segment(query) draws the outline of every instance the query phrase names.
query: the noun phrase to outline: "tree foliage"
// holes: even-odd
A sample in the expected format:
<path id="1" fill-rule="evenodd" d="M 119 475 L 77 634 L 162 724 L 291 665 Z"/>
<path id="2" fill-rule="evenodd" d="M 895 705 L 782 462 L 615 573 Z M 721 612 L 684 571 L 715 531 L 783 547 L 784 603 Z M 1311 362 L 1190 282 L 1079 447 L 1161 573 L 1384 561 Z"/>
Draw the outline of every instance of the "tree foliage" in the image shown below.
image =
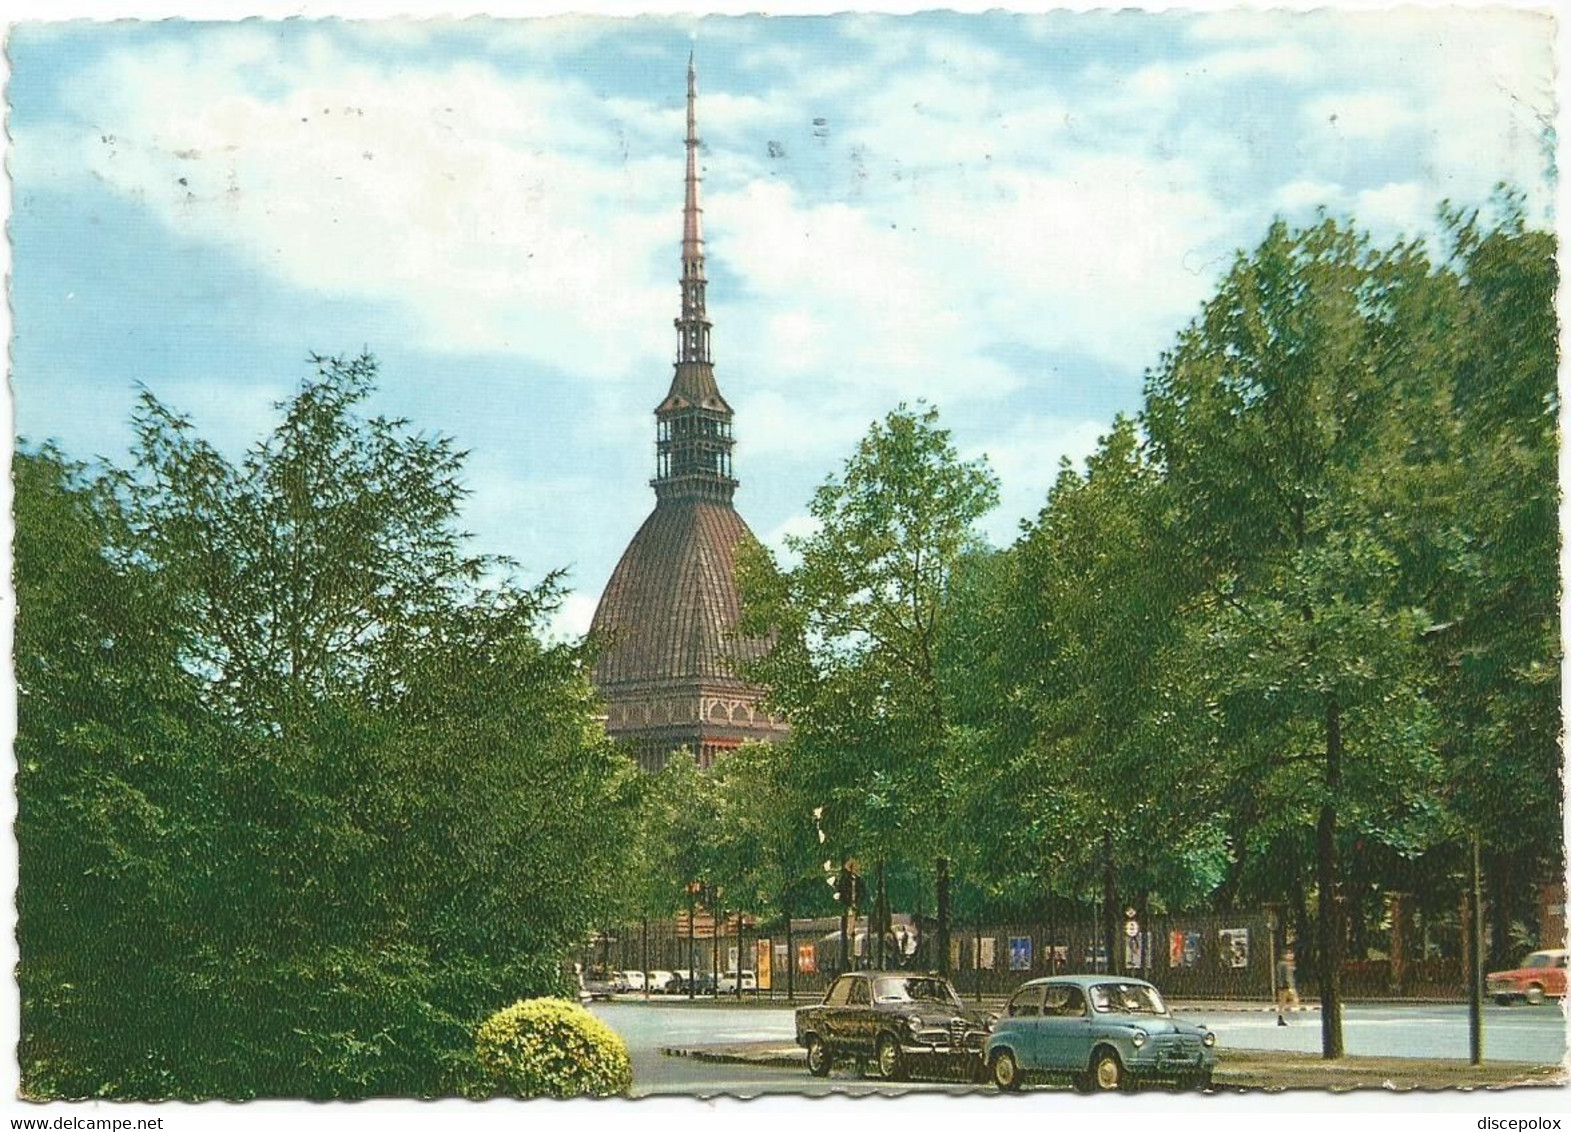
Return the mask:
<path id="1" fill-rule="evenodd" d="M 25 1006 L 24 1083 L 36 1095 L 199 1096 L 429 1095 L 457 1090 L 472 1072 L 472 1027 L 500 1004 L 558 988 L 561 965 L 612 899 L 631 814 L 631 765 L 603 736 L 582 657 L 574 646 L 541 644 L 539 630 L 558 597 L 556 578 L 526 589 L 504 576 L 505 564 L 464 556 L 457 523 L 462 457 L 446 442 L 355 411 L 373 389 L 373 361 L 323 359 L 270 436 L 231 465 L 174 412 L 144 396 L 133 466 L 94 481 L 47 450 L 17 458 L 20 730 L 19 837 L 26 873 L 19 929 Z M 103 964 L 103 950 L 118 947 L 134 958 Z"/>
<path id="2" fill-rule="evenodd" d="M 936 832 L 947 809 L 949 714 L 940 673 L 946 598 L 954 572 L 967 551 L 978 543 L 974 524 L 997 503 L 997 483 L 983 462 L 961 461 L 934 408 L 912 411 L 902 406 L 870 429 L 842 470 L 817 489 L 809 507 L 816 531 L 787 541 L 798 564 L 782 570 L 758 547 L 740 558 L 738 574 L 744 602 L 743 633 L 774 638 L 774 650 L 745 673 L 767 689 L 770 705 L 791 718 L 799 792 L 822 807 L 830 854 L 881 861 L 922 860 L 939 847 Z"/>

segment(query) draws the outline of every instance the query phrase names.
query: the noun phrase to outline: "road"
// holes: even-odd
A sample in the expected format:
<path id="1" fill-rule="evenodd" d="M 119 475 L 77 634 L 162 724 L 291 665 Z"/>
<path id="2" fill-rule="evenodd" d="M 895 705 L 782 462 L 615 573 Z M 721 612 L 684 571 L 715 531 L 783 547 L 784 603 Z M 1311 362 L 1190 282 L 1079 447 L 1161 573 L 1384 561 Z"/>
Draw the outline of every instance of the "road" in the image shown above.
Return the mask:
<path id="1" fill-rule="evenodd" d="M 763 1042 L 791 1043 L 795 1034 L 792 1011 L 785 1008 L 719 1006 L 678 1002 L 594 1003 L 590 1009 L 618 1031 L 627 1043 L 633 1063 L 635 1096 L 667 1094 L 751 1096 L 772 1093 L 814 1096 L 835 1093 L 858 1095 L 880 1092 L 962 1092 L 959 1086 L 933 1082 L 886 1083 L 874 1078 L 860 1079 L 852 1069 L 837 1070 L 827 1079 L 814 1078 L 803 1068 L 724 1064 L 667 1056 L 659 1052 L 666 1047 L 687 1048 Z"/>
<path id="2" fill-rule="evenodd" d="M 810 1077 L 803 1068 L 722 1064 L 666 1056 L 659 1051 L 667 1047 L 686 1048 L 769 1042 L 791 1044 L 794 1020 L 790 1009 L 656 1000 L 649 1002 L 596 1003 L 592 1008 L 627 1040 L 634 1064 L 636 1094 L 730 1095 L 856 1093 L 896 1091 L 964 1092 L 968 1086 L 938 1082 L 887 1083 L 858 1077 L 852 1069 L 837 1070 L 827 1081 Z M 1468 1055 L 1467 1007 L 1447 1004 L 1354 1005 L 1344 1011 L 1344 1035 L 1349 1055 L 1465 1060 Z M 1557 1007 L 1499 1007 L 1491 1004 L 1485 1008 L 1485 1060 L 1559 1064 L 1566 1054 L 1567 1033 L 1565 1017 Z M 1222 1049 L 1318 1052 L 1320 1037 L 1320 1016 L 1312 1011 L 1293 1015 L 1288 1026 L 1277 1027 L 1274 1013 L 1189 1009 L 1180 1015 L 1215 1029 Z"/>

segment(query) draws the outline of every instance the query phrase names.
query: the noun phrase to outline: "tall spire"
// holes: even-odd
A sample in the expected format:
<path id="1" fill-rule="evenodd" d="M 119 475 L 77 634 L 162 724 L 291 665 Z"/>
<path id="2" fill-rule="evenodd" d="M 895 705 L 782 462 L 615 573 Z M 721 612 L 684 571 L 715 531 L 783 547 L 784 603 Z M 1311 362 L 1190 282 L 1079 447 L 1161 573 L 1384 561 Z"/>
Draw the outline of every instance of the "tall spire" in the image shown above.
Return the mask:
<path id="1" fill-rule="evenodd" d="M 731 454 L 734 443 L 731 431 L 732 410 L 720 393 L 715 377 L 710 347 L 711 324 L 705 312 L 705 279 L 699 186 L 699 143 L 696 118 L 696 65 L 690 53 L 687 77 L 686 172 L 681 268 L 681 309 L 674 325 L 679 332 L 675 371 L 667 396 L 657 409 L 657 475 L 652 482 L 659 501 L 696 500 L 729 503 L 738 481 L 732 478 Z"/>
<path id="2" fill-rule="evenodd" d="M 709 362 L 709 324 L 705 316 L 705 280 L 699 184 L 700 180 L 698 161 L 700 142 L 697 134 L 696 111 L 696 65 L 691 51 L 687 74 L 686 164 L 683 241 L 682 246 L 682 310 L 677 325 L 679 331 L 678 362 Z"/>

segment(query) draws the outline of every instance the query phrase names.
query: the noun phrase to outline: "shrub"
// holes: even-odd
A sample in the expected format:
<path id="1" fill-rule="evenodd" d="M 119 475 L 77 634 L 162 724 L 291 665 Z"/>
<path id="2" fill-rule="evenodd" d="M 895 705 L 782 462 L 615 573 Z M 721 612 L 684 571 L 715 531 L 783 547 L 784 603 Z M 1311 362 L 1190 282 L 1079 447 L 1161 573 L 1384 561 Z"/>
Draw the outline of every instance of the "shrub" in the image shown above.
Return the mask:
<path id="1" fill-rule="evenodd" d="M 491 1015 L 476 1031 L 476 1057 L 484 1076 L 498 1092 L 525 1097 L 613 1096 L 626 1094 L 632 1086 L 632 1067 L 626 1044 L 614 1030 L 579 1004 L 560 999 L 542 998 L 520 1001 Z"/>

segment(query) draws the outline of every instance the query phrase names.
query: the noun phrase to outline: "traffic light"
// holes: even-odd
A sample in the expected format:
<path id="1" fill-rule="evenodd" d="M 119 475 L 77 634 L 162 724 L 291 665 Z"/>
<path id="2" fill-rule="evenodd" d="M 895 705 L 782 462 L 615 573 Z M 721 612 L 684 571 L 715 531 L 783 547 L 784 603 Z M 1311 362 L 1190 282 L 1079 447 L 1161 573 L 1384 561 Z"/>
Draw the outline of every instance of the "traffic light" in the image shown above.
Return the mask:
<path id="1" fill-rule="evenodd" d="M 836 901 L 845 907 L 859 907 L 863 905 L 866 894 L 865 884 L 857 871 L 855 862 L 849 860 L 843 863 L 835 884 L 836 889 L 835 896 Z"/>

